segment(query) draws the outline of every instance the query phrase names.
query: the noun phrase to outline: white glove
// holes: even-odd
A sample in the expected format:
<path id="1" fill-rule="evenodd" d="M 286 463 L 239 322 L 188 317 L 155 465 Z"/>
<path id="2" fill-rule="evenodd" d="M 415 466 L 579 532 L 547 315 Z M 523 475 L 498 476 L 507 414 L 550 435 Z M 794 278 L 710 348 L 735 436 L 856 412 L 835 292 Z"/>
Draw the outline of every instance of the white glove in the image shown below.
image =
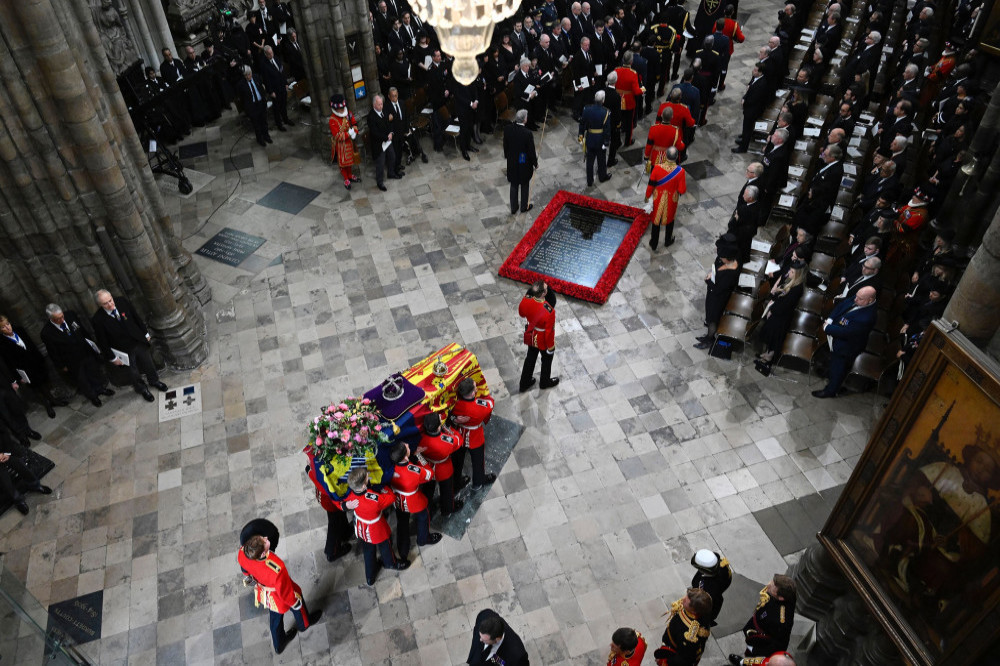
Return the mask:
<path id="1" fill-rule="evenodd" d="M 348 133 L 351 139 L 355 139 L 357 135 L 357 132 L 354 127 L 350 128 Z"/>
<path id="2" fill-rule="evenodd" d="M 644 211 L 649 214 L 651 214 L 653 209 L 653 201 L 652 199 L 648 201 L 647 201 L 645 206 L 644 207 Z"/>

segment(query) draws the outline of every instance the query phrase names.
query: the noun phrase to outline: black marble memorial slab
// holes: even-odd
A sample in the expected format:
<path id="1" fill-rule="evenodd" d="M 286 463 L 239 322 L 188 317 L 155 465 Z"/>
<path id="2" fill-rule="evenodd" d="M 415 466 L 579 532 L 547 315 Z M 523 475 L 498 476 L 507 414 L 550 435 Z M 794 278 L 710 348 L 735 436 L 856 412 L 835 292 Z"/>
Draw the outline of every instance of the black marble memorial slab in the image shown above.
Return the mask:
<path id="1" fill-rule="evenodd" d="M 314 199 L 321 193 L 317 191 L 289 183 L 283 181 L 257 202 L 259 205 L 295 215 L 299 213 Z"/>
<path id="2" fill-rule="evenodd" d="M 209 258 L 233 267 L 238 266 L 266 242 L 266 239 L 248 234 L 228 227 L 223 229 L 197 250 L 196 254 Z"/>
<path id="3" fill-rule="evenodd" d="M 54 468 L 55 464 L 53 461 L 30 449 L 24 449 L 26 466 L 40 481 L 50 471 Z M 14 505 L 12 500 L 5 495 L 0 495 L 0 516 Z M 13 482 L 23 489 L 23 484 L 17 477 L 16 472 L 10 471 Z"/>
<path id="4" fill-rule="evenodd" d="M 521 424 L 493 415 L 489 422 L 483 427 L 486 440 L 485 449 L 485 466 L 487 474 L 491 473 L 499 475 L 525 429 Z M 435 511 L 431 522 L 432 528 L 457 540 L 462 539 L 472 519 L 484 501 L 492 486 L 476 489 L 470 484 L 457 495 L 457 499 L 464 500 L 463 509 L 445 518 Z M 471 477 L 471 456 L 466 455 L 465 474 Z M 455 479 L 461 475 L 460 470 L 455 470 Z"/>
<path id="5" fill-rule="evenodd" d="M 548 228 L 521 264 L 520 268 L 590 288 L 595 287 L 603 275 L 632 225 L 633 220 L 567 203 L 558 213 Z"/>
<path id="6" fill-rule="evenodd" d="M 66 637 L 74 644 L 83 644 L 101 638 L 101 634 L 103 615 L 103 589 L 98 591 L 51 605 L 48 612 L 47 633 L 56 633 Z"/>

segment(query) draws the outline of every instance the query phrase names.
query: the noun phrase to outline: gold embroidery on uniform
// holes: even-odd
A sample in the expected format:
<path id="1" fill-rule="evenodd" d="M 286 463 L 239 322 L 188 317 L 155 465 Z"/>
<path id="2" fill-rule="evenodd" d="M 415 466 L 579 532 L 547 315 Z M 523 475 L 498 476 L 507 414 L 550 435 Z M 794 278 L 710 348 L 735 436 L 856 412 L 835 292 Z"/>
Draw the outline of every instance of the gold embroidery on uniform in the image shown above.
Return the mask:
<path id="1" fill-rule="evenodd" d="M 758 610 L 768 603 L 770 597 L 767 591 L 767 586 L 761 590 L 759 596 L 759 600 L 758 604 L 756 608 Z"/>
<path id="2" fill-rule="evenodd" d="M 785 620 L 785 606 L 781 604 L 780 609 L 780 623 L 784 624 Z"/>

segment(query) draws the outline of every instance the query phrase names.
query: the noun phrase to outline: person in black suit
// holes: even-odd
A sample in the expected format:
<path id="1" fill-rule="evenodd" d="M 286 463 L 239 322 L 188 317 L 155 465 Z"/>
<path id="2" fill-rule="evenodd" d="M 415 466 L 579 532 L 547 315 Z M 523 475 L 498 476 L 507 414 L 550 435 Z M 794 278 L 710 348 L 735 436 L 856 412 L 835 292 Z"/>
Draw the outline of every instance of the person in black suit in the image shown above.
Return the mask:
<path id="1" fill-rule="evenodd" d="M 9 498 L 20 513 L 26 515 L 30 512 L 24 496 L 9 474 L 11 470 L 15 471 L 22 487 L 26 490 L 48 495 L 52 493 L 52 489 L 42 484 L 35 474 L 31 472 L 26 463 L 26 451 L 20 446 L 14 442 L 4 433 L 0 430 L 0 493 Z"/>
<path id="2" fill-rule="evenodd" d="M 572 59 L 571 64 L 574 94 L 573 107 L 573 120 L 579 122 L 584 105 L 590 101 L 594 92 L 593 88 L 595 81 L 596 69 L 593 58 L 590 52 L 590 40 L 587 36 L 580 39 L 580 48 Z"/>
<path id="3" fill-rule="evenodd" d="M 29 439 L 40 440 L 42 436 L 31 427 L 27 419 L 25 403 L 17 394 L 10 384 L 0 380 L 0 426 L 4 428 L 26 448 L 30 445 Z M 0 362 L 0 376 L 6 376 L 6 371 Z"/>
<path id="4" fill-rule="evenodd" d="M 307 76 L 304 63 L 305 59 L 305 54 L 297 38 L 297 31 L 293 28 L 288 31 L 287 39 L 282 40 L 282 53 L 283 59 L 293 80 L 298 81 L 304 80 Z"/>
<path id="5" fill-rule="evenodd" d="M 127 354 L 129 358 L 128 366 L 135 391 L 149 402 L 155 400 L 140 376 L 145 373 L 148 384 L 164 392 L 169 389 L 159 378 L 150 351 L 150 335 L 145 324 L 128 300 L 123 297 L 116 301 L 108 291 L 103 289 L 96 292 L 96 299 L 99 307 L 92 317 L 91 322 L 97 338 L 97 343 L 105 359 L 115 365 L 120 366 L 124 363 L 117 358 L 113 350 Z"/>
<path id="6" fill-rule="evenodd" d="M 25 334 L 21 328 L 13 325 L 6 316 L 0 314 L 0 357 L 7 368 L 3 380 L 16 391 L 29 387 L 50 418 L 56 418 L 53 405 L 64 406 L 68 404 L 65 400 L 54 399 L 50 393 L 48 371 L 44 359 L 35 344 Z"/>
<path id="7" fill-rule="evenodd" d="M 900 188 L 896 163 L 890 159 L 885 159 L 882 163 L 874 168 L 865 179 L 861 193 L 857 200 L 858 205 L 862 211 L 869 211 L 880 197 L 892 201 L 898 197 Z"/>
<path id="8" fill-rule="evenodd" d="M 605 100 L 604 105 L 610 113 L 610 140 L 606 164 L 608 168 L 615 166 L 618 162 L 616 153 L 622 144 L 622 120 L 621 97 L 616 88 L 617 80 L 617 72 L 612 71 L 608 76 L 606 86 L 602 89 L 605 94 Z"/>
<path id="9" fill-rule="evenodd" d="M 521 639 L 507 623 L 493 609 L 486 609 L 477 614 L 470 652 L 466 662 L 470 666 L 484 666 L 488 664 L 504 664 L 504 666 L 530 666 L 529 658 Z"/>
<path id="10" fill-rule="evenodd" d="M 459 124 L 459 146 L 463 159 L 470 161 L 469 151 L 479 152 L 478 148 L 471 144 L 474 126 L 477 122 L 478 108 L 480 103 L 478 89 L 475 83 L 468 85 L 461 84 L 456 81 L 454 85 L 455 95 L 455 111 Z"/>
<path id="11" fill-rule="evenodd" d="M 840 12 L 831 12 L 828 16 L 826 21 L 816 30 L 815 37 L 816 46 L 822 51 L 824 61 L 828 61 L 832 58 L 840 43 L 843 32 L 843 27 Z"/>
<path id="12" fill-rule="evenodd" d="M 101 406 L 100 395 L 110 396 L 115 394 L 108 386 L 100 367 L 100 353 L 93 340 L 95 336 L 86 329 L 74 311 L 64 312 L 60 306 L 53 303 L 45 307 L 49 322 L 42 327 L 40 337 L 54 366 L 73 380 L 81 393 L 97 407 Z"/>
<path id="13" fill-rule="evenodd" d="M 835 307 L 825 322 L 824 329 L 828 338 L 833 338 L 833 343 L 827 385 L 822 389 L 811 392 L 813 396 L 819 398 L 836 397 L 839 390 L 857 355 L 865 349 L 869 335 L 876 322 L 876 289 L 867 285 L 859 290 L 853 301 L 845 300 Z"/>
<path id="14" fill-rule="evenodd" d="M 727 234 L 716 243 L 718 254 L 713 264 L 711 272 L 706 276 L 705 321 L 707 328 L 707 333 L 697 338 L 698 342 L 694 346 L 698 349 L 707 349 L 714 343 L 718 324 L 723 314 L 730 297 L 737 285 L 740 271 L 740 265 L 737 259 L 738 250 L 735 237 L 725 238 L 732 234 Z"/>
<path id="15" fill-rule="evenodd" d="M 765 205 L 770 206 L 778 192 L 786 187 L 788 179 L 788 171 L 790 159 L 790 147 L 788 143 L 788 130 L 779 128 L 775 130 L 771 136 L 771 140 L 765 149 L 761 162 L 765 168 L 761 178 L 761 186 L 764 192 L 761 200 Z"/>
<path id="16" fill-rule="evenodd" d="M 252 125 L 259 145 L 263 146 L 273 142 L 269 134 L 266 115 L 267 110 L 265 97 L 266 93 L 265 87 L 248 66 L 244 70 L 244 81 L 239 88 L 242 99 L 243 109 Z"/>
<path id="17" fill-rule="evenodd" d="M 452 93 L 451 89 L 452 79 L 447 65 L 440 50 L 436 48 L 432 54 L 432 60 L 428 76 L 427 94 L 429 103 L 432 110 L 431 119 L 433 148 L 435 152 L 443 152 L 444 136 L 444 120 L 441 112 L 446 106 Z"/>
<path id="18" fill-rule="evenodd" d="M 841 159 L 843 152 L 838 146 L 832 145 L 824 149 L 820 156 L 823 163 L 820 169 L 812 176 L 805 199 L 799 203 L 793 218 L 793 224 L 795 228 L 801 227 L 814 236 L 827 220 L 827 211 L 835 202 L 843 175 L 843 166 Z M 794 237 L 795 230 L 791 232 Z"/>
<path id="19" fill-rule="evenodd" d="M 272 111 L 277 129 L 282 132 L 286 131 L 285 125 L 290 123 L 287 113 L 287 79 L 284 66 L 275 56 L 272 46 L 265 46 L 264 55 L 260 67 L 260 72 L 269 96 L 272 102 Z"/>
<path id="20" fill-rule="evenodd" d="M 891 143 L 897 136 L 910 137 L 914 130 L 914 126 L 912 114 L 912 103 L 907 100 L 899 100 L 886 116 L 879 131 L 881 147 L 887 149 L 891 148 Z"/>
<path id="21" fill-rule="evenodd" d="M 384 98 L 379 93 L 373 97 L 373 109 L 368 118 L 371 145 L 370 147 L 375 158 L 376 179 L 378 190 L 387 191 L 383 181 L 387 165 L 389 168 L 389 178 L 398 179 L 404 174 L 396 168 L 397 161 L 392 142 L 394 138 L 392 127 L 395 118 L 391 112 L 384 110 Z M 383 149 L 383 145 L 389 143 Z"/>
<path id="22" fill-rule="evenodd" d="M 408 148 L 407 165 L 419 156 L 423 163 L 427 163 L 428 159 L 420 144 L 418 133 L 413 131 L 410 124 L 410 120 L 407 116 L 405 106 L 400 100 L 399 92 L 395 87 L 389 89 L 388 98 L 388 111 L 393 118 L 391 125 L 393 136 L 393 149 L 396 153 L 395 166 L 396 173 L 402 172 L 402 158 L 404 153 Z"/>
<path id="23" fill-rule="evenodd" d="M 872 256 L 866 258 L 861 264 L 861 269 L 860 273 L 853 275 L 851 281 L 844 277 L 843 282 L 844 286 L 842 292 L 834 297 L 834 303 L 838 304 L 845 299 L 853 301 L 859 290 L 866 286 L 874 287 L 876 291 L 880 288 L 882 279 L 880 272 L 882 261 L 878 256 Z"/>
<path id="24" fill-rule="evenodd" d="M 524 213 L 534 207 L 529 201 L 529 188 L 531 179 L 538 164 L 533 135 L 525 126 L 528 114 L 527 109 L 520 109 L 515 115 L 515 123 L 504 127 L 503 149 L 507 164 L 507 178 L 510 184 L 510 206 L 512 215 L 517 213 L 520 200 L 520 211 Z"/>
<path id="25" fill-rule="evenodd" d="M 160 76 L 167 84 L 171 85 L 183 77 L 186 72 L 183 62 L 179 59 L 173 57 L 170 49 L 165 48 L 160 51 L 164 57 L 160 67 Z"/>
<path id="26" fill-rule="evenodd" d="M 763 215 L 764 211 L 759 201 L 759 188 L 753 184 L 745 188 L 742 199 L 738 200 L 736 209 L 728 224 L 728 231 L 734 234 L 738 238 L 739 260 L 744 263 L 749 260 L 751 245 L 758 228 L 764 221 Z"/>
<path id="27" fill-rule="evenodd" d="M 756 120 L 763 113 L 769 94 L 766 80 L 763 75 L 763 67 L 758 63 L 753 66 L 751 79 L 742 100 L 743 119 L 742 126 L 742 134 L 738 137 L 737 146 L 731 150 L 735 153 L 747 153 L 749 143 L 752 137 Z"/>

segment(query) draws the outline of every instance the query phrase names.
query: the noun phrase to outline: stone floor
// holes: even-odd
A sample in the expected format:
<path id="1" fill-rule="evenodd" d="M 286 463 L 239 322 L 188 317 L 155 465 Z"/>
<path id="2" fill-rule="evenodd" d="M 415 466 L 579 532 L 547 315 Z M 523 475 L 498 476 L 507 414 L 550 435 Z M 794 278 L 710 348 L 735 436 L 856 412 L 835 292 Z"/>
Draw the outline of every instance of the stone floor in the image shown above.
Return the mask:
<path id="1" fill-rule="evenodd" d="M 818 380 L 789 372 L 763 379 L 750 365 L 710 358 L 692 346 L 702 329 L 703 278 L 732 209 L 748 157 L 730 155 L 744 79 L 764 27 L 751 20 L 750 36 L 732 61 L 730 81 L 689 155 L 700 178 L 689 177 L 675 245 L 652 256 L 642 243 L 608 302 L 602 306 L 562 299 L 559 304 L 555 369 L 563 381 L 555 391 L 516 393 L 522 354 L 516 308 L 525 286 L 496 277 L 498 267 L 534 219 L 509 216 L 501 144 L 494 136 L 466 163 L 451 144 L 380 193 L 368 168 L 363 182 L 348 193 L 329 164 L 306 148 L 308 114 L 292 111 L 298 126 L 260 149 L 235 115 L 186 139 L 185 164 L 198 173 L 196 193 L 181 199 L 170 180 L 162 184 L 175 229 L 192 252 L 225 226 L 267 239 L 239 268 L 196 257 L 215 294 L 209 310 L 211 354 L 197 371 L 166 374 L 168 384 L 202 383 L 204 413 L 160 424 L 155 407 L 124 390 L 98 411 L 78 397 L 53 420 L 31 415 L 45 439 L 36 448 L 58 464 L 48 478 L 56 494 L 32 501 L 30 516 L 9 512 L 0 519 L 2 562 L 45 606 L 103 589 L 102 639 L 83 646 L 99 663 L 282 663 L 444 666 L 465 663 L 474 615 L 488 605 L 498 610 L 525 639 L 534 665 L 604 664 L 612 630 L 634 625 L 655 643 L 668 604 L 682 595 L 693 573 L 688 560 L 702 546 L 726 553 L 739 575 L 702 664 L 721 664 L 739 645 L 738 631 L 766 580 L 795 560 L 819 527 L 861 452 L 875 417 L 871 395 L 819 402 L 808 394 Z M 410 554 L 415 564 L 402 574 L 384 573 L 367 589 L 359 554 L 328 565 L 321 553 L 325 519 L 302 472 L 303 422 L 322 402 L 359 391 L 452 340 L 475 351 L 497 399 L 497 413 L 527 428 L 465 536 Z M 279 551 L 313 607 L 326 611 L 322 622 L 276 658 L 270 649 L 266 616 L 255 609 L 237 574 L 235 551 L 238 528 L 254 516 L 267 516 L 283 530 Z M 575 127 L 562 108 L 538 140 L 541 167 L 532 185 L 536 213 L 558 188 L 641 206 L 640 172 L 622 161 L 609 183 L 586 189 Z M 16 664 L 18 641 L 5 641 L 0 654 Z M 648 120 L 637 131 L 642 145 Z"/>

